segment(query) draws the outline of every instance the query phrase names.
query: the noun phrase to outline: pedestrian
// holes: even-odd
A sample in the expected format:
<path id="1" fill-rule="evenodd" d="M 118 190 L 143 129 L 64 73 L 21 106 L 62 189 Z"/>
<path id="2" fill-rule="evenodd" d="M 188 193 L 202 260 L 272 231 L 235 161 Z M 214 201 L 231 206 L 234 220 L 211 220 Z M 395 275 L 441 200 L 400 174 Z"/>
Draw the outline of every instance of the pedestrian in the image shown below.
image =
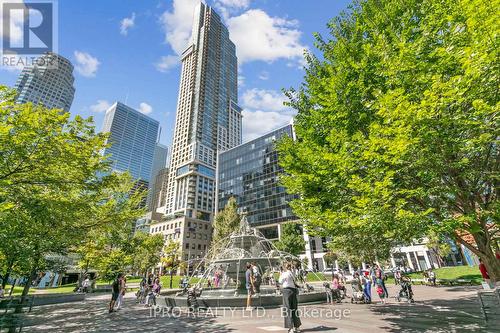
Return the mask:
<path id="1" fill-rule="evenodd" d="M 385 284 L 386 277 L 382 269 L 377 265 L 375 265 L 375 281 L 377 281 L 377 279 L 380 279 L 379 283 L 380 282 L 382 287 L 384 291 L 385 297 L 388 297 L 388 291 Z"/>
<path id="2" fill-rule="evenodd" d="M 294 275 L 291 271 L 292 267 L 292 263 L 286 263 L 284 269 L 281 274 L 279 278 L 279 283 L 281 287 L 283 298 L 283 309 L 285 312 L 284 323 L 284 327 L 287 328 L 289 333 L 295 332 L 299 332 L 299 328 L 301 325 L 301 321 L 298 315 L 298 291 L 299 287 L 296 282 Z"/>
<path id="3" fill-rule="evenodd" d="M 111 300 L 109 306 L 109 313 L 114 312 L 114 305 L 118 298 L 120 293 L 120 289 L 121 281 L 123 277 L 123 273 L 119 273 L 116 278 L 112 285 L 112 295 Z"/>
<path id="4" fill-rule="evenodd" d="M 249 311 L 253 310 L 253 308 L 251 305 L 251 298 L 254 293 L 254 280 L 252 266 L 251 264 L 247 262 L 246 265 L 246 270 L 245 275 L 247 294 L 247 305 L 246 310 Z"/>
<path id="5" fill-rule="evenodd" d="M 434 271 L 430 267 L 428 274 L 428 280 L 431 285 L 435 287 L 436 285 L 436 275 Z"/>
<path id="6" fill-rule="evenodd" d="M 83 290 L 84 293 L 88 293 L 89 291 L 89 290 L 91 283 L 89 278 L 88 275 L 86 275 L 84 280 L 82 284 Z"/>
<path id="7" fill-rule="evenodd" d="M 252 268 L 254 279 L 255 294 L 258 295 L 260 294 L 260 286 L 262 282 L 262 276 L 259 268 L 256 263 L 257 262 L 252 262 Z"/>
<path id="8" fill-rule="evenodd" d="M 120 309 L 122 305 L 124 300 L 124 296 L 126 291 L 126 278 L 124 275 L 120 283 L 120 290 L 117 302 L 116 303 L 116 310 L 118 310 Z"/>
<path id="9" fill-rule="evenodd" d="M 384 282 L 382 278 L 381 277 L 377 277 L 375 281 L 377 294 L 378 294 L 382 304 L 385 304 L 386 301 L 385 300 L 387 296 L 387 294 L 384 287 Z"/>
<path id="10" fill-rule="evenodd" d="M 481 257 L 480 259 L 479 257 L 479 269 L 481 273 L 483 280 L 486 282 L 490 289 L 493 288 L 493 283 L 492 285 L 491 280 L 488 272 L 486 267 L 482 261 Z"/>
<path id="11" fill-rule="evenodd" d="M 400 284 L 401 276 L 401 272 L 399 268 L 396 268 L 395 273 L 394 271 L 395 285 L 399 285 Z"/>

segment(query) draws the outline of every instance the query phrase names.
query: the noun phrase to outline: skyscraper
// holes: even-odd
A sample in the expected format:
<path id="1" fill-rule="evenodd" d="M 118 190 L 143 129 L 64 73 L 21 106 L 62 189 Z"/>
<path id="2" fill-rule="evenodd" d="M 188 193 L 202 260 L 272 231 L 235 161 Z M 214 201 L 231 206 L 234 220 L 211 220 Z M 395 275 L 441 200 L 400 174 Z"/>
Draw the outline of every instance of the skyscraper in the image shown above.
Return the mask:
<path id="1" fill-rule="evenodd" d="M 18 92 L 17 102 L 20 103 L 32 102 L 36 104 L 41 104 L 48 108 L 57 108 L 69 112 L 74 97 L 75 89 L 73 86 L 74 81 L 73 70 L 73 66 L 69 60 L 55 53 L 46 53 L 36 60 L 32 66 L 26 66 L 22 71 L 16 83 L 15 87 Z"/>
<path id="2" fill-rule="evenodd" d="M 153 210 L 153 216 L 155 212 L 154 206 L 158 207 L 158 205 L 153 203 L 154 198 L 154 194 L 157 190 L 154 188 L 158 185 L 161 187 L 161 184 L 156 183 L 156 178 L 160 170 L 165 169 L 167 165 L 168 148 L 164 144 L 157 143 L 154 150 L 154 157 L 153 161 L 151 174 L 149 186 L 148 191 L 148 197 L 147 202 L 148 210 Z"/>
<path id="3" fill-rule="evenodd" d="M 241 110 L 237 103 L 237 62 L 235 46 L 229 38 L 229 33 L 218 14 L 209 6 L 201 3 L 195 9 L 191 40 L 181 57 L 182 67 L 175 125 L 169 171 L 169 181 L 167 189 L 166 204 L 162 209 L 173 228 L 167 226 L 167 230 L 179 230 L 173 235 L 174 239 L 180 240 L 185 252 L 183 259 L 194 258 L 202 253 L 210 241 L 211 225 L 215 204 L 215 176 L 217 151 L 226 150 L 241 143 Z M 163 226 L 152 226 L 152 231 L 165 230 Z"/>
<path id="4" fill-rule="evenodd" d="M 258 229 L 266 238 L 277 239 L 281 236 L 282 224 L 290 222 L 299 222 L 299 218 L 294 215 L 289 204 L 297 196 L 287 193 L 285 187 L 280 184 L 279 179 L 284 172 L 283 168 L 279 165 L 279 157 L 275 145 L 277 140 L 286 136 L 295 138 L 293 125 L 286 125 L 262 136 L 226 151 L 222 152 L 218 155 L 217 204 L 217 210 L 222 210 L 231 196 L 237 200 L 238 207 L 247 212 L 247 219 L 251 227 Z M 304 251 L 299 257 L 308 259 L 309 268 L 325 269 L 326 265 L 323 257 L 326 251 L 326 238 L 313 237 L 304 231 L 304 237 L 306 244 Z"/>
<path id="5" fill-rule="evenodd" d="M 152 177 L 151 175 L 155 149 L 157 142 L 159 130 L 159 122 L 120 102 L 115 102 L 106 112 L 103 127 L 103 133 L 110 133 L 108 141 L 112 145 L 104 150 L 104 155 L 110 155 L 113 170 L 123 172 L 128 171 L 137 182 L 146 189 Z"/>

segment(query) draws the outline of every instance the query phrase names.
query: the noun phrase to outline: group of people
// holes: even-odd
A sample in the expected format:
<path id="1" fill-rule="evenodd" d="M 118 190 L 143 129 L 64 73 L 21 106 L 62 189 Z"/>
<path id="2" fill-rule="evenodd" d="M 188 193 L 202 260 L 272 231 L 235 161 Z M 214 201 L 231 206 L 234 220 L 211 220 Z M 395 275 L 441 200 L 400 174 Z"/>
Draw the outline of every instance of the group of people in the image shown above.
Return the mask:
<path id="1" fill-rule="evenodd" d="M 352 283 L 353 287 L 353 292 L 362 290 L 365 302 L 370 303 L 372 302 L 372 287 L 374 287 L 378 296 L 379 296 L 381 303 L 385 303 L 388 296 L 388 292 L 385 284 L 386 276 L 381 268 L 377 264 L 373 264 L 373 266 L 367 266 L 368 269 L 357 271 L 353 274 L 353 279 Z M 345 278 L 343 273 L 340 271 L 332 276 L 331 286 L 328 282 L 324 284 L 325 290 L 327 294 L 327 301 L 330 303 L 340 302 L 343 298 L 347 297 L 347 291 L 345 285 Z"/>
<path id="2" fill-rule="evenodd" d="M 159 277 L 154 276 L 153 274 L 149 274 L 147 278 L 145 277 L 141 280 L 138 291 L 136 294 L 136 302 L 140 303 L 145 305 L 143 306 L 152 306 L 152 305 L 156 306 L 156 299 L 159 295 L 161 290 L 161 285 Z"/>

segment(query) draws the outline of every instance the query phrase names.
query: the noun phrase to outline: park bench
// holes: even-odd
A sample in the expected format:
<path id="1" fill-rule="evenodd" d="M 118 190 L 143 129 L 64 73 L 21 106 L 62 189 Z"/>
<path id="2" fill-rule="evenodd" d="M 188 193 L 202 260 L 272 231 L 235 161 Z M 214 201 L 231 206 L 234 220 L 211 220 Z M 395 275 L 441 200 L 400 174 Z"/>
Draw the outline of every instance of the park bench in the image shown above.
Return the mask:
<path id="1" fill-rule="evenodd" d="M 479 290 L 478 295 L 481 307 L 485 321 L 490 324 L 493 322 L 500 323 L 500 290 L 497 286 L 497 288 L 490 290 L 484 289 L 486 290 Z"/>

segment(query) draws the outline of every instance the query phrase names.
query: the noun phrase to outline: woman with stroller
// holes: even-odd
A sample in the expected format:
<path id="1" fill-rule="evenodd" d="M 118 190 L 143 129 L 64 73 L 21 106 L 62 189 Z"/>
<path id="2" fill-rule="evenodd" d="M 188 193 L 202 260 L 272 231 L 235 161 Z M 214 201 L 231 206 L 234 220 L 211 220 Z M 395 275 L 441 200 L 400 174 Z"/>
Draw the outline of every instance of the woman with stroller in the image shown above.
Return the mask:
<path id="1" fill-rule="evenodd" d="M 342 295 L 344 296 L 340 298 L 345 298 L 346 296 L 346 289 L 344 285 L 341 282 L 338 275 L 336 274 L 334 274 L 332 278 L 332 289 L 334 290 L 338 290 L 338 292 Z"/>

